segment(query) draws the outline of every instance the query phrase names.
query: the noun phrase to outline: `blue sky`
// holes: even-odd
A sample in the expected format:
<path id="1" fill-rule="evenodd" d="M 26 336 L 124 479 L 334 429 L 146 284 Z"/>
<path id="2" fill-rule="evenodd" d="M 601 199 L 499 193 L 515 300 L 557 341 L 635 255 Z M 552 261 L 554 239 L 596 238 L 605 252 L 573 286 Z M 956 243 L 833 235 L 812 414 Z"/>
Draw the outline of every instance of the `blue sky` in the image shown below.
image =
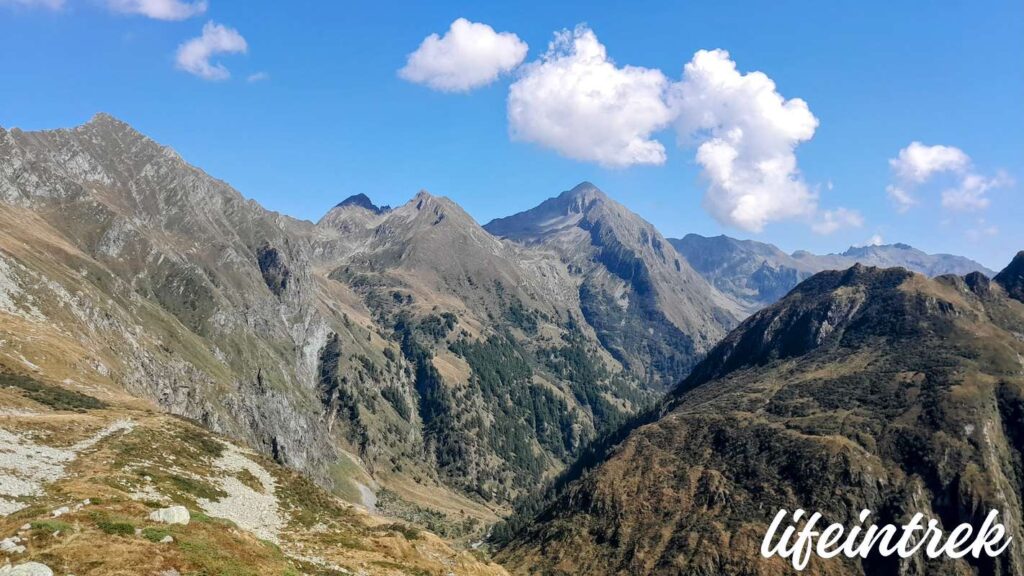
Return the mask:
<path id="1" fill-rule="evenodd" d="M 116 115 L 271 209 L 314 221 L 345 196 L 363 192 L 381 204 L 401 204 L 422 188 L 453 198 L 482 223 L 530 207 L 587 179 L 655 224 L 667 236 L 722 233 L 773 242 L 786 250 L 838 251 L 878 236 L 886 242 L 906 242 L 927 250 L 966 254 L 998 270 L 1024 243 L 1024 2 L 977 2 L 586 2 L 534 3 L 386 2 L 278 2 L 213 0 L 198 14 L 153 12 L 175 0 L 0 0 L 0 126 L 33 129 L 76 126 L 100 110 Z M 447 92 L 398 75 L 428 34 L 444 35 L 458 17 L 514 34 L 529 47 L 522 65 L 511 67 L 492 82 L 466 91 Z M 608 52 L 604 69 L 633 86 L 595 117 L 552 118 L 583 135 L 569 143 L 547 133 L 542 114 L 561 101 L 538 93 L 573 65 L 588 31 Z M 795 137 L 786 123 L 768 126 L 744 112 L 750 99 L 682 75 L 699 50 L 725 49 L 751 92 L 760 86 L 748 72 L 763 71 L 784 101 L 803 99 L 810 115 L 792 119 L 805 133 Z M 231 72 L 228 79 L 205 79 L 176 65 L 180 45 L 201 35 L 211 21 L 243 36 L 247 51 L 212 56 Z M 739 126 L 748 139 L 731 147 L 738 155 L 732 167 L 754 175 L 729 184 L 713 177 L 696 152 L 712 138 L 731 138 Z M 626 159 L 618 148 L 605 155 L 599 149 L 616 130 L 637 131 L 645 144 L 661 144 L 663 161 Z M 639 75 L 672 91 L 685 84 L 707 98 L 681 100 L 690 112 L 677 112 L 666 95 L 666 109 L 615 110 L 614 105 L 639 106 L 651 95 Z M 733 199 L 748 184 L 763 191 L 770 207 L 753 219 L 739 216 Z M 753 173 L 763 159 L 795 159 L 797 169 L 763 177 Z M 511 87 L 517 82 L 527 118 L 513 127 L 508 111 Z M 584 25 L 548 58 L 548 68 L 538 62 L 557 32 Z M 705 100 L 717 105 L 715 121 L 693 130 L 694 119 L 706 119 Z M 902 210 L 887 186 L 906 191 L 915 201 Z M 915 140 L 927 148 L 890 163 Z M 702 201 L 709 189 L 718 204 Z"/>

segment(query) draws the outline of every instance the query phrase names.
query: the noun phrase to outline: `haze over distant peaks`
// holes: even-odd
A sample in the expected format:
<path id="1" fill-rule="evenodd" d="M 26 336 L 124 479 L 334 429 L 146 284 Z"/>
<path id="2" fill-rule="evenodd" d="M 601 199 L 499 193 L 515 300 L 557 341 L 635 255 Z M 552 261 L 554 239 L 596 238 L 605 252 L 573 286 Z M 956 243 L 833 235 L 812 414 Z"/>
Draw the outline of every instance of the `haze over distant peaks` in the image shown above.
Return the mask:
<path id="1" fill-rule="evenodd" d="M 787 254 L 772 244 L 750 240 L 741 240 L 722 235 L 711 238 L 689 233 L 683 239 L 669 239 L 672 244 L 704 278 L 752 312 L 778 300 L 802 280 L 815 273 L 825 270 L 845 269 L 857 263 L 881 267 L 900 267 L 929 276 L 948 274 L 964 275 L 977 270 L 990 277 L 995 273 L 982 265 L 965 257 L 946 254 L 928 254 L 904 243 L 852 247 L 840 254 L 819 255 L 803 250 Z"/>

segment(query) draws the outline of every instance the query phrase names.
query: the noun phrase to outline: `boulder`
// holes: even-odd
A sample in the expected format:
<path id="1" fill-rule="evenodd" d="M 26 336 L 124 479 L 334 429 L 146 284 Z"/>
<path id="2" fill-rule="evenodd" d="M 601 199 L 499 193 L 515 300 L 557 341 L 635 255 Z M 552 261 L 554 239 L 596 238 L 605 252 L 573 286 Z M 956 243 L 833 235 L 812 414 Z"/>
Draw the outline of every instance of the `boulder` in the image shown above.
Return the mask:
<path id="1" fill-rule="evenodd" d="M 9 565 L 0 567 L 0 575 L 5 576 L 54 576 L 53 571 L 45 565 L 35 562 L 28 562 L 13 567 Z"/>
<path id="2" fill-rule="evenodd" d="M 183 506 L 171 506 L 171 507 L 159 509 L 154 511 L 149 515 L 149 519 L 153 521 L 162 523 L 187 525 L 190 520 L 190 515 L 187 509 Z"/>

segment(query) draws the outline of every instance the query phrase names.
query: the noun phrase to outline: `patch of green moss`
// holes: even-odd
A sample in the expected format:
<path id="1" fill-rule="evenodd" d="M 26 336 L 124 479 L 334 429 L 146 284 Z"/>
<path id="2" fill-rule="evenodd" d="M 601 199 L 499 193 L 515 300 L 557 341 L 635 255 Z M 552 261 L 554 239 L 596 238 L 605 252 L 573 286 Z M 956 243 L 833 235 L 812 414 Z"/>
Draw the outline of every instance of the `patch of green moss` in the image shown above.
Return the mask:
<path id="1" fill-rule="evenodd" d="M 170 531 L 164 528 L 148 527 L 143 529 L 142 536 L 151 542 L 158 543 L 166 537 L 171 535 Z"/>
<path id="2" fill-rule="evenodd" d="M 39 521 L 34 521 L 29 524 L 33 530 L 38 530 L 51 533 L 60 531 L 61 532 L 69 532 L 72 528 L 71 524 L 58 520 L 43 520 Z"/>
<path id="3" fill-rule="evenodd" d="M 133 535 L 135 530 L 135 526 L 127 522 L 123 522 L 106 520 L 101 520 L 97 522 L 97 526 L 105 533 L 110 535 L 125 536 Z"/>

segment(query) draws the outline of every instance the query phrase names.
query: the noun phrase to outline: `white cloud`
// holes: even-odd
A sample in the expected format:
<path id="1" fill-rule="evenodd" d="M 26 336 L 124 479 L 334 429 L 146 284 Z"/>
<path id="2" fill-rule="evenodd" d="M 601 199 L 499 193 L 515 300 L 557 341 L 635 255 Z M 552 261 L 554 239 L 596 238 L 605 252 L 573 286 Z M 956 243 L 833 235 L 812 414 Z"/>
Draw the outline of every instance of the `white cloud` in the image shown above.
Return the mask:
<path id="1" fill-rule="evenodd" d="M 881 235 L 876 233 L 871 236 L 867 241 L 861 244 L 855 244 L 854 246 L 858 247 L 879 246 L 884 245 L 884 239 Z"/>
<path id="2" fill-rule="evenodd" d="M 180 0 L 107 0 L 108 7 L 117 12 L 143 15 L 154 19 L 175 21 L 184 20 L 205 13 L 208 7 L 207 0 L 199 0 L 192 2 L 184 2 Z"/>
<path id="3" fill-rule="evenodd" d="M 64 8 L 65 0 L 0 0 L 0 6 L 8 6 L 29 8 L 38 7 L 54 10 L 58 10 Z"/>
<path id="4" fill-rule="evenodd" d="M 248 47 L 244 38 L 234 29 L 217 24 L 212 21 L 203 26 L 202 36 L 191 39 L 179 46 L 176 58 L 178 68 L 207 80 L 226 80 L 230 75 L 229 71 L 222 65 L 218 63 L 211 63 L 210 59 L 216 54 L 241 53 L 247 52 Z"/>
<path id="5" fill-rule="evenodd" d="M 895 205 L 898 212 L 903 213 L 907 212 L 911 207 L 919 202 L 903 187 L 895 185 L 889 185 L 886 189 L 888 195 Z"/>
<path id="6" fill-rule="evenodd" d="M 814 232 L 819 234 L 826 235 L 831 234 L 839 230 L 847 228 L 858 228 L 863 226 L 864 220 L 862 216 L 858 211 L 840 207 L 836 209 L 822 211 L 817 222 L 813 223 L 811 227 Z"/>
<path id="7" fill-rule="evenodd" d="M 890 160 L 890 166 L 898 183 L 889 185 L 886 190 L 899 212 L 905 212 L 918 202 L 910 192 L 914 187 L 924 184 L 940 173 L 955 175 L 957 184 L 943 191 L 941 195 L 941 205 L 947 210 L 967 212 L 985 210 L 991 203 L 986 194 L 990 190 L 1011 185 L 1012 181 L 1006 174 L 1001 172 L 990 178 L 973 171 L 971 158 L 959 148 L 941 145 L 927 145 L 915 141 L 899 152 L 897 157 Z"/>
<path id="8" fill-rule="evenodd" d="M 909 146 L 899 151 L 897 158 L 890 159 L 890 165 L 898 179 L 904 182 L 919 184 L 925 182 L 934 174 L 944 172 L 962 172 L 970 166 L 970 158 L 961 150 L 955 147 L 939 145 L 929 146 L 915 140 Z"/>
<path id="9" fill-rule="evenodd" d="M 1006 186 L 1011 183 L 1009 177 L 1001 173 L 992 179 L 972 173 L 965 174 L 957 187 L 943 191 L 941 197 L 941 203 L 944 208 L 956 211 L 979 211 L 988 207 L 991 200 L 984 195 L 990 190 Z"/>
<path id="10" fill-rule="evenodd" d="M 660 71 L 641 67 L 617 67 L 591 29 L 579 25 L 575 30 L 558 32 L 545 54 L 538 60 L 521 67 L 519 79 L 511 85 L 508 100 L 508 114 L 511 135 L 514 139 L 537 143 L 570 158 L 593 162 L 610 167 L 624 167 L 636 164 L 664 164 L 666 157 L 664 146 L 652 138 L 652 134 L 668 126 L 674 117 L 665 100 L 668 81 Z"/>
<path id="11" fill-rule="evenodd" d="M 400 77 L 414 83 L 424 84 L 436 90 L 451 92 L 466 91 L 489 84 L 498 78 L 500 74 L 509 72 L 521 63 L 526 55 L 529 46 L 513 33 L 506 32 L 498 33 L 486 24 L 470 22 L 463 17 L 453 22 L 443 37 L 433 34 L 424 39 L 416 51 L 409 55 L 405 66 L 399 72 Z"/>
<path id="12" fill-rule="evenodd" d="M 266 72 L 262 71 L 251 74 L 247 77 L 247 82 L 252 83 L 260 82 L 270 80 L 270 75 Z"/>
<path id="13" fill-rule="evenodd" d="M 717 220 L 748 231 L 759 231 L 771 221 L 813 214 L 817 208 L 817 194 L 808 187 L 799 174 L 795 150 L 799 144 L 812 138 L 819 122 L 801 98 L 787 99 L 777 92 L 775 84 L 768 76 L 760 72 L 741 74 L 727 52 L 722 50 L 701 50 L 685 67 L 682 81 L 673 86 L 670 99 L 672 108 L 678 116 L 677 124 L 681 140 L 697 144 L 697 159 L 709 184 L 705 197 L 705 205 Z"/>

